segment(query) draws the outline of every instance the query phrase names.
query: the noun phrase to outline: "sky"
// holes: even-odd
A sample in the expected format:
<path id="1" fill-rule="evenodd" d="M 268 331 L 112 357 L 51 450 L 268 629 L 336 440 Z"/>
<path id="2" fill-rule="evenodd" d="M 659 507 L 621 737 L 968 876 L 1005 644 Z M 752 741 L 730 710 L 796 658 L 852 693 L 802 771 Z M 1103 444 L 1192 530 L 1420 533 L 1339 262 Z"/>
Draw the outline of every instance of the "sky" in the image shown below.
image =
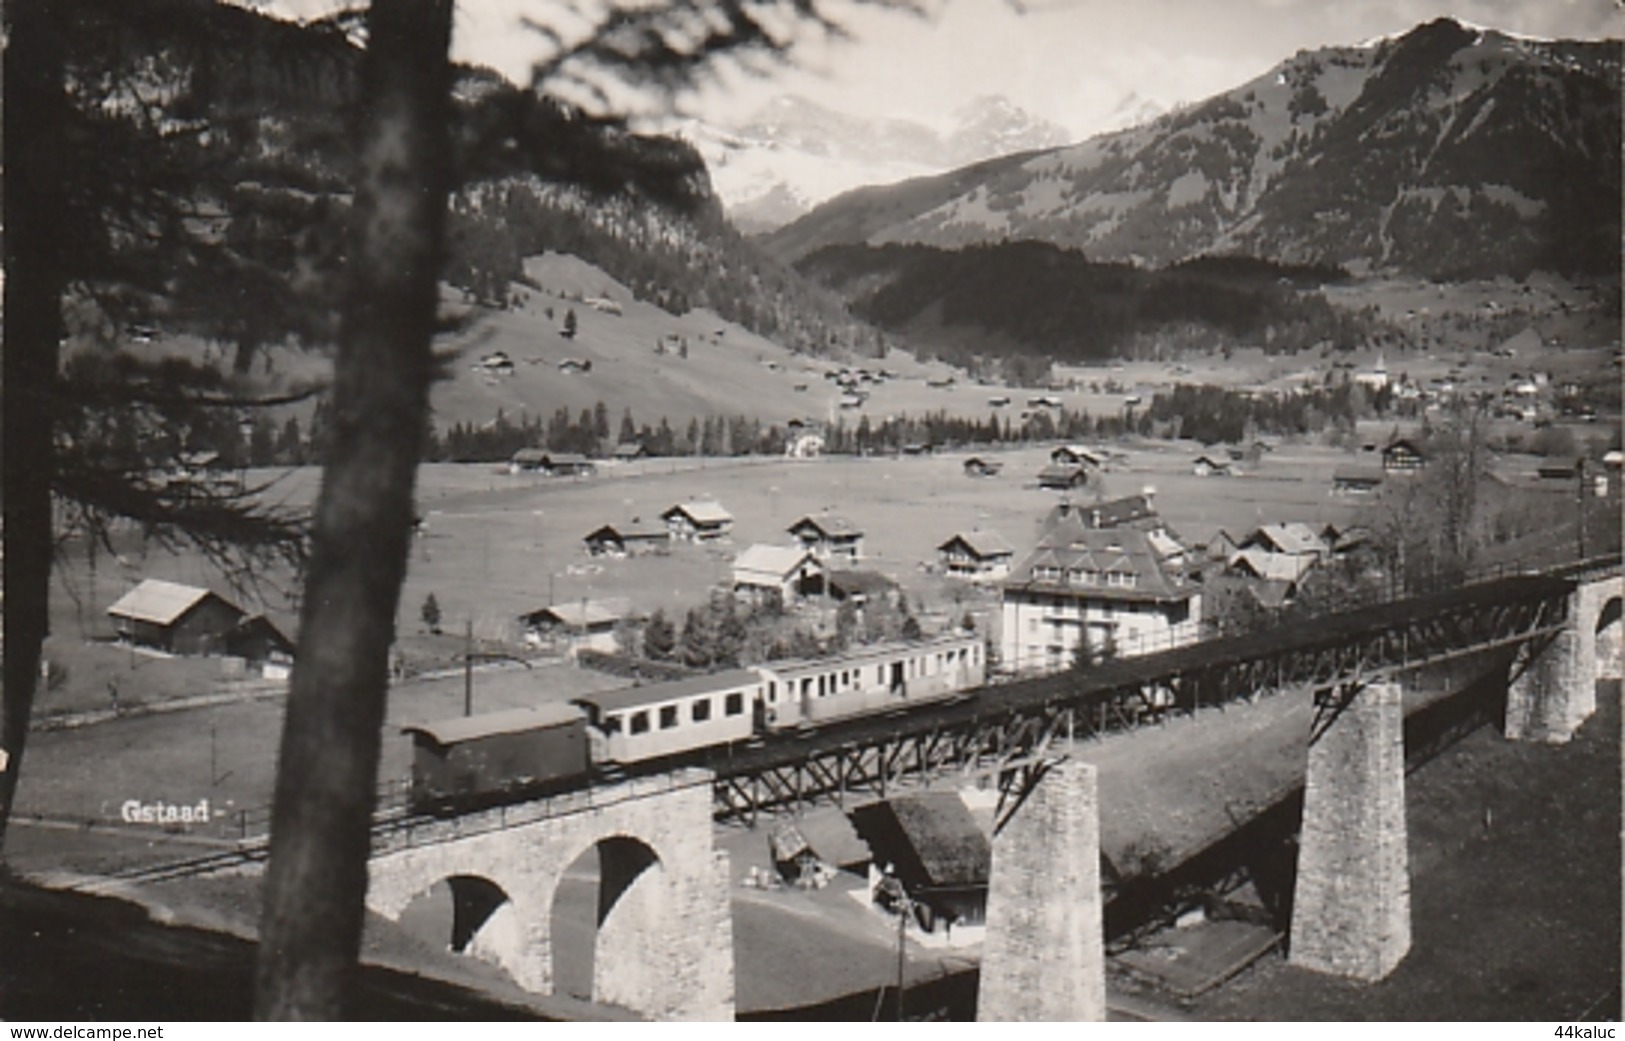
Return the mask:
<path id="1" fill-rule="evenodd" d="M 795 93 L 852 115 L 895 116 L 942 127 L 954 110 L 980 96 L 999 94 L 1081 138 L 1101 129 L 1126 98 L 1146 99 L 1166 108 L 1203 99 L 1252 79 L 1300 49 L 1355 44 L 1442 16 L 1528 35 L 1567 38 L 1625 38 L 1625 1 L 1609 0 L 922 0 L 927 13 L 922 17 L 844 0 L 825 0 L 824 6 L 846 30 L 850 39 L 828 42 L 809 38 L 790 49 L 789 62 L 764 78 L 724 73 L 714 84 L 676 99 L 683 114 L 724 123 L 742 120 L 778 94 Z M 527 81 L 531 64 L 546 53 L 542 37 L 521 27 L 520 15 L 556 20 L 557 3 L 546 0 L 458 0 L 452 57 L 490 66 L 518 82 Z M 304 17 L 335 6 L 333 0 L 260 0 L 279 12 Z"/>

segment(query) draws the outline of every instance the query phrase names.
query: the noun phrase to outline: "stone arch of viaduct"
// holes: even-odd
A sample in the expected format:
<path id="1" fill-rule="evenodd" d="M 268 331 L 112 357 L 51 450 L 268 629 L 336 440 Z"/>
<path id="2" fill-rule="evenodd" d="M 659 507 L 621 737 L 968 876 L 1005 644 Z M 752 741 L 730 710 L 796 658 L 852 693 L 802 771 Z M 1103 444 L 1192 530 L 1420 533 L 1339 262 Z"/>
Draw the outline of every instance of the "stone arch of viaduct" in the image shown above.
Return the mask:
<path id="1" fill-rule="evenodd" d="M 1596 708 L 1595 681 L 1621 678 L 1621 607 L 1625 578 L 1615 575 L 1580 583 L 1568 598 L 1568 625 L 1529 661 L 1518 663 L 1507 694 L 1506 736 L 1513 739 L 1565 743 Z"/>
<path id="2" fill-rule="evenodd" d="M 564 873 L 581 854 L 596 847 L 600 858 L 600 890 L 592 998 L 663 1020 L 731 1020 L 734 1012 L 734 970 L 727 853 L 713 849 L 711 819 L 711 775 L 702 771 L 685 771 L 664 779 L 593 789 L 587 797 L 554 803 L 530 822 L 497 824 L 491 811 L 427 825 L 414 843 L 376 853 L 370 864 L 368 908 L 396 920 L 410 903 L 440 881 L 481 878 L 498 887 L 506 898 L 475 936 L 468 950 L 502 965 L 522 987 L 540 993 L 553 992 L 552 908 Z"/>

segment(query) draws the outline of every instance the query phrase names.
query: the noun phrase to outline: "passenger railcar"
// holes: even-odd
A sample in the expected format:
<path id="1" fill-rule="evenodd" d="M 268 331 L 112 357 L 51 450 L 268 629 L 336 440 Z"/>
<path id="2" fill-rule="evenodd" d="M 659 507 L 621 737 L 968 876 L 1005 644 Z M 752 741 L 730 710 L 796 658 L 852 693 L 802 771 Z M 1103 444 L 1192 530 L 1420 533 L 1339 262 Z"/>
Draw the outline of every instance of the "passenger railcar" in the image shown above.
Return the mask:
<path id="1" fill-rule="evenodd" d="M 984 684 L 986 672 L 985 651 L 981 638 L 972 633 L 861 648 L 839 658 L 774 662 L 760 668 L 766 682 L 763 726 L 770 731 L 809 725 L 840 718 L 907 707 L 914 703 L 942 698 Z"/>
<path id="2" fill-rule="evenodd" d="M 603 764 L 631 764 L 752 737 L 755 706 L 763 696 L 764 680 L 757 669 L 741 669 L 586 695 L 574 699 L 585 711 L 592 742 L 594 761 Z"/>
<path id="3" fill-rule="evenodd" d="M 577 708 L 563 704 L 545 704 L 537 706 L 405 726 L 401 729 L 413 739 L 412 773 L 409 794 L 410 807 L 419 812 L 438 812 L 574 786 L 591 769 L 587 721 Z"/>

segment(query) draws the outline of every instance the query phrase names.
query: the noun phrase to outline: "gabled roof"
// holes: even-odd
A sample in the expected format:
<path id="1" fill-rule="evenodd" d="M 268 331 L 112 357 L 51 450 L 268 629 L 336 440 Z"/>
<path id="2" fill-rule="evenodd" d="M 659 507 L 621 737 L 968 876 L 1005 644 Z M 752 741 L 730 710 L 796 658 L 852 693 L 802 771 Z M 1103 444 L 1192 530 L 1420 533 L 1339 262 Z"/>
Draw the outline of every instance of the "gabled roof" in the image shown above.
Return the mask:
<path id="1" fill-rule="evenodd" d="M 420 734 L 443 746 L 447 746 L 476 739 L 569 723 L 581 719 L 579 710 L 570 704 L 555 702 L 478 715 L 402 725 L 401 733 Z"/>
<path id="2" fill-rule="evenodd" d="M 1228 566 L 1233 571 L 1243 572 L 1257 578 L 1289 582 L 1297 580 L 1306 569 L 1304 560 L 1299 556 L 1281 553 L 1273 553 L 1257 549 L 1249 549 L 1238 552 L 1231 557 Z"/>
<path id="3" fill-rule="evenodd" d="M 1051 460 L 1058 460 L 1062 458 L 1069 458 L 1095 466 L 1100 466 L 1103 462 L 1102 456 L 1094 451 L 1082 445 L 1076 444 L 1063 444 L 1053 449 L 1051 453 Z"/>
<path id="4" fill-rule="evenodd" d="M 1014 550 L 1010 543 L 995 531 L 977 531 L 956 533 L 938 546 L 938 550 L 946 550 L 957 542 L 964 544 L 974 555 L 983 558 L 1013 555 Z"/>
<path id="5" fill-rule="evenodd" d="M 606 712 L 657 704 L 712 691 L 722 691 L 745 687 L 759 683 L 762 677 L 751 669 L 736 669 L 712 674 L 704 674 L 662 682 L 581 695 L 572 700 L 578 703 L 590 705 L 602 712 Z"/>
<path id="6" fill-rule="evenodd" d="M 810 551 L 800 547 L 789 547 L 755 543 L 739 554 L 731 566 L 736 576 L 743 572 L 785 578 L 808 561 L 816 563 L 817 559 Z"/>
<path id="7" fill-rule="evenodd" d="M 732 515 L 717 502 L 713 500 L 696 500 L 674 505 L 661 514 L 662 519 L 668 519 L 677 514 L 684 514 L 696 523 L 707 524 L 714 524 L 732 521 Z"/>
<path id="8" fill-rule="evenodd" d="M 1383 447 L 1382 452 L 1383 456 L 1396 455 L 1409 455 L 1421 457 L 1423 453 L 1419 447 L 1410 439 L 1402 438 L 1397 438 Z"/>
<path id="9" fill-rule="evenodd" d="M 874 851 L 875 859 L 893 861 L 903 884 L 928 888 L 986 885 L 989 878 L 991 851 L 987 838 L 960 797 L 953 792 L 925 792 L 859 807 L 850 814 L 857 829 Z"/>
<path id="10" fill-rule="evenodd" d="M 1325 551 L 1326 545 L 1323 539 L 1303 522 L 1289 522 L 1282 524 L 1267 524 L 1260 527 L 1243 541 L 1242 547 L 1262 546 L 1272 549 L 1277 553 L 1293 555 L 1318 554 Z"/>
<path id="11" fill-rule="evenodd" d="M 204 600 L 212 596 L 241 613 L 236 606 L 205 589 L 159 579 L 146 579 L 119 599 L 106 610 L 109 615 L 166 626 L 172 624 Z"/>
<path id="12" fill-rule="evenodd" d="M 628 604 L 621 600 L 576 600 L 546 606 L 520 616 L 524 620 L 534 623 L 550 619 L 556 623 L 577 628 L 613 623 L 628 615 Z"/>
<path id="13" fill-rule="evenodd" d="M 812 526 L 822 537 L 861 537 L 864 530 L 844 516 L 826 513 L 805 516 L 793 523 L 786 530 L 793 533 L 805 526 Z"/>
<path id="14" fill-rule="evenodd" d="M 664 539 L 670 536 L 666 525 L 637 519 L 626 522 L 605 524 L 594 530 L 584 537 L 584 541 L 596 541 L 607 539 L 629 540 L 634 539 Z"/>

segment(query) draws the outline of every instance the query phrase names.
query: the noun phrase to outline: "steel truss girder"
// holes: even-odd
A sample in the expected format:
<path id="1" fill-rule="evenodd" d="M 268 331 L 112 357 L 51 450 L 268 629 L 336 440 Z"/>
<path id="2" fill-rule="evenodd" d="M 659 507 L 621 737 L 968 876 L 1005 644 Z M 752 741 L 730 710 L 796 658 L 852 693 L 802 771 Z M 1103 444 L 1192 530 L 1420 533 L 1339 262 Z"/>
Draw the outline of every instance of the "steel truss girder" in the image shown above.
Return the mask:
<path id="1" fill-rule="evenodd" d="M 1119 662 L 1085 673 L 1068 673 L 984 689 L 975 706 L 958 719 L 899 719 L 886 731 L 825 746 L 817 737 L 790 742 L 766 762 L 717 771 L 715 817 L 754 821 L 758 814 L 827 802 L 844 805 L 851 795 L 885 797 L 909 777 L 925 780 L 949 772 L 1001 771 L 1014 762 L 1039 761 L 1060 739 L 1089 737 L 1159 721 L 1168 714 L 1188 714 L 1271 691 L 1310 689 L 1322 692 L 1316 715 L 1339 712 L 1360 685 L 1451 659 L 1507 648 L 1521 648 L 1549 637 L 1567 622 L 1569 586 L 1549 583 L 1533 588 L 1502 582 L 1452 597 L 1433 596 L 1392 605 L 1373 621 L 1371 609 L 1307 621 L 1272 646 L 1256 640 L 1217 640 Z"/>

